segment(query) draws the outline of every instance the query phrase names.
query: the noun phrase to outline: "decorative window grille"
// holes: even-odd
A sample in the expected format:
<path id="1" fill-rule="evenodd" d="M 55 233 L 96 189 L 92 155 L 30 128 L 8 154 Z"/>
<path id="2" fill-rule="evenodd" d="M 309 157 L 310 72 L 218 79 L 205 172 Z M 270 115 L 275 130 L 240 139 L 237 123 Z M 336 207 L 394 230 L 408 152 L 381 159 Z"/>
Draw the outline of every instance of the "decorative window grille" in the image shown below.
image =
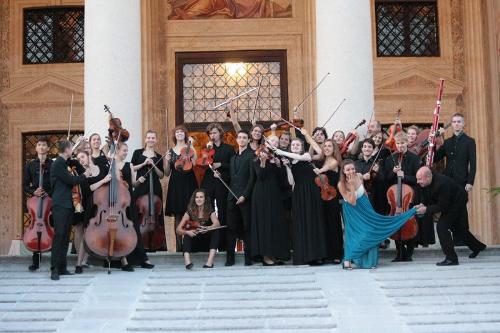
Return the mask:
<path id="1" fill-rule="evenodd" d="M 23 60 L 24 64 L 74 63 L 80 63 L 84 61 L 84 7 L 46 7 L 48 8 L 24 9 L 24 49 Z"/>
<path id="2" fill-rule="evenodd" d="M 417 57 L 440 56 L 438 17 L 437 1 L 376 1 L 375 6 L 376 27 L 377 39 L 377 56 L 382 57 L 388 56 L 395 57 L 408 56 Z"/>
<path id="3" fill-rule="evenodd" d="M 265 124 L 277 121 L 282 117 L 287 118 L 286 61 L 286 53 L 281 51 L 248 51 L 244 52 L 231 52 L 227 54 L 223 52 L 208 52 L 202 57 L 198 54 L 177 54 L 177 71 L 178 75 L 176 79 L 178 88 L 177 123 L 184 123 L 191 129 L 201 129 L 209 123 L 213 122 L 230 123 L 224 107 L 214 109 L 214 107 L 227 99 L 238 95 L 253 88 L 257 89 L 231 102 L 231 106 L 236 112 L 239 121 L 244 123 L 250 122 L 254 119 Z"/>

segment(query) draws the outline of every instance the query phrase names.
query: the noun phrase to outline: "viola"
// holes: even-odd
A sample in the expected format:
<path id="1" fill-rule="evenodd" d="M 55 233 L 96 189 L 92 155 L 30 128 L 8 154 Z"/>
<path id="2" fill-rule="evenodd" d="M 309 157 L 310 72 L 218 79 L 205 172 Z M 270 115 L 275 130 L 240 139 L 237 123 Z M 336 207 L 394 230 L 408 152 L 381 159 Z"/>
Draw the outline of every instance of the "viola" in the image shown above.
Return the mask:
<path id="1" fill-rule="evenodd" d="M 410 205 L 413 201 L 414 195 L 413 189 L 408 185 L 402 183 L 402 177 L 398 176 L 397 183 L 389 188 L 386 194 L 390 207 L 390 215 L 398 215 L 410 209 Z M 391 236 L 391 239 L 396 240 L 408 240 L 412 239 L 417 235 L 418 229 L 418 225 L 415 217 L 411 217 L 402 227 L 401 229 Z"/>
<path id="2" fill-rule="evenodd" d="M 398 109 L 397 113 L 396 114 L 396 118 L 394 124 L 391 125 L 388 130 L 388 137 L 385 143 L 386 146 L 393 152 L 397 150 L 395 141 L 394 136 L 398 133 L 402 131 L 400 120 L 401 109 Z"/>
<path id="3" fill-rule="evenodd" d="M 118 175 L 119 171 L 116 165 L 116 161 L 113 159 L 110 166 L 111 181 L 95 190 L 93 194 L 94 203 L 97 207 L 96 215 L 90 219 L 89 224 L 84 235 L 84 244 L 87 251 L 96 257 L 108 260 L 108 274 L 110 274 L 110 261 L 114 259 L 119 259 L 126 256 L 132 252 L 136 246 L 137 242 L 137 235 L 132 222 L 126 215 L 126 209 L 130 206 L 131 198 L 127 183 Z M 114 155 L 115 145 L 112 145 L 111 150 Z"/>
<path id="4" fill-rule="evenodd" d="M 30 223 L 23 236 L 23 242 L 28 250 L 35 252 L 46 252 L 51 250 L 52 242 L 54 235 L 54 231 L 49 222 L 50 220 L 52 200 L 49 196 L 42 197 L 34 196 L 27 200 L 27 208 L 31 218 Z M 45 164 L 40 161 L 39 183 L 38 187 L 43 188 L 43 177 Z"/>
<path id="5" fill-rule="evenodd" d="M 197 160 L 196 165 L 202 167 L 208 168 L 209 165 L 213 164 L 214 160 L 215 151 L 212 147 L 212 144 L 209 142 L 206 147 L 200 150 L 200 155 Z"/>
<path id="6" fill-rule="evenodd" d="M 193 169 L 193 166 L 192 159 L 194 155 L 194 149 L 191 148 L 191 140 L 188 140 L 187 146 L 182 148 L 180 152 L 179 158 L 175 161 L 174 166 L 176 170 L 187 172 Z"/>
<path id="7" fill-rule="evenodd" d="M 330 201 L 336 198 L 337 196 L 337 191 L 334 186 L 330 185 L 328 179 L 328 177 L 324 174 L 320 174 L 315 177 L 315 182 L 317 186 L 321 189 L 321 197 L 323 201 Z"/>
<path id="8" fill-rule="evenodd" d="M 109 126 L 108 130 L 109 138 L 116 142 L 126 142 L 129 138 L 130 135 L 128 131 L 122 127 L 122 123 L 120 119 L 119 118 L 115 118 L 107 105 L 104 105 L 104 111 L 109 114 Z"/>
<path id="9" fill-rule="evenodd" d="M 164 248 L 165 242 L 165 234 L 164 227 L 162 222 L 163 218 L 162 213 L 162 201 L 160 197 L 154 194 L 153 177 L 153 171 L 150 170 L 148 177 L 148 181 L 149 189 L 148 193 L 137 198 L 136 202 L 139 218 L 139 226 L 143 244 L 145 250 L 155 251 Z"/>
<path id="10" fill-rule="evenodd" d="M 339 148 L 339 151 L 341 155 L 344 155 L 347 151 L 349 147 L 356 138 L 357 136 L 355 131 L 361 126 L 365 124 L 367 120 L 363 119 L 360 123 L 357 124 L 353 131 L 348 134 L 344 141 Z"/>

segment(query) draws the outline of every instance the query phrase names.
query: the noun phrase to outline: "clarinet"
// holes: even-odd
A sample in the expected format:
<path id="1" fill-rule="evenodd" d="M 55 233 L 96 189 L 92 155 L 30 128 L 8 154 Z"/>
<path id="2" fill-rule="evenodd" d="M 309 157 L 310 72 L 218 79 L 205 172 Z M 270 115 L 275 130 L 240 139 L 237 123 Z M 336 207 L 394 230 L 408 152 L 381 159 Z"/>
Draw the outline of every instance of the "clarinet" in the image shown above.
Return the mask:
<path id="1" fill-rule="evenodd" d="M 439 116 L 441 108 L 441 102 L 443 91 L 444 79 L 440 79 L 440 82 L 438 90 L 437 97 L 436 106 L 434 110 L 434 118 L 433 123 L 431 129 L 431 133 L 435 133 L 438 129 L 439 121 Z M 427 159 L 426 164 L 429 168 L 432 167 L 434 158 L 435 150 L 436 135 L 435 135 L 427 141 L 429 141 Z"/>

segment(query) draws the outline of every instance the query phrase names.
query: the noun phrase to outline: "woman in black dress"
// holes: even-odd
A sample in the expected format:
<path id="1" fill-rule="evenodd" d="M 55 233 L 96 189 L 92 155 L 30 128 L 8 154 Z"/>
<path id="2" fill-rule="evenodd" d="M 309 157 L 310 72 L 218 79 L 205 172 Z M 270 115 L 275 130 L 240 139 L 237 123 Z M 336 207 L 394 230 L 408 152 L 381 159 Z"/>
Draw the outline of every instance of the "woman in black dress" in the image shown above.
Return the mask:
<path id="1" fill-rule="evenodd" d="M 96 133 L 93 133 L 89 138 L 89 142 L 91 147 L 91 151 L 90 153 L 93 161 L 95 165 L 99 166 L 100 168 L 104 168 L 109 170 L 109 162 L 106 156 L 106 154 L 109 150 L 109 149 L 108 145 L 104 145 L 101 150 L 101 143 L 102 143 L 100 135 Z M 102 151 L 106 149 L 106 152 Z"/>
<path id="2" fill-rule="evenodd" d="M 122 270 L 127 271 L 134 271 L 133 265 L 140 265 L 140 267 L 150 269 L 155 266 L 149 262 L 149 259 L 144 249 L 140 232 L 136 205 L 134 200 L 132 200 L 126 212 L 129 219 L 133 222 L 137 237 L 137 243 L 135 249 L 126 258 L 122 258 Z M 133 198 L 132 189 L 140 183 L 136 179 L 136 174 L 130 162 L 125 162 L 128 152 L 128 145 L 125 143 L 118 143 L 116 147 L 116 155 L 115 153 L 116 166 L 120 171 L 121 179 L 127 183 L 131 198 Z"/>
<path id="3" fill-rule="evenodd" d="M 165 175 L 170 176 L 168 185 L 168 189 L 165 207 L 165 215 L 170 216 L 174 216 L 175 220 L 175 229 L 177 229 L 188 204 L 193 191 L 198 187 L 193 169 L 186 171 L 175 169 L 175 162 L 179 159 L 182 148 L 188 147 L 188 139 L 187 130 L 183 125 L 173 128 L 173 140 L 175 147 L 169 150 L 164 159 L 164 165 Z M 182 252 L 182 238 L 176 234 L 176 252 Z M 194 153 L 192 161 L 194 167 L 196 160 L 196 154 Z"/>
<path id="4" fill-rule="evenodd" d="M 151 129 L 146 132 L 145 143 L 145 148 L 138 149 L 134 151 L 131 161 L 133 170 L 136 172 L 136 176 L 139 181 L 137 186 L 134 190 L 134 197 L 132 198 L 136 203 L 140 196 L 149 195 L 149 177 L 152 177 L 154 195 L 158 196 L 161 201 L 163 198 L 162 189 L 160 181 L 164 176 L 164 172 L 163 163 L 159 163 L 162 157 L 162 156 L 154 150 L 157 143 L 157 133 Z M 158 250 L 165 251 L 166 247 L 163 217 L 156 221 L 154 233 L 155 244 L 161 239 L 161 244 L 158 248 L 153 244 L 145 244 L 145 248 L 149 251 L 154 251 Z M 163 216 L 163 207 L 160 212 L 155 212 L 155 216 Z M 153 171 L 149 172 L 151 168 L 155 169 Z"/>
<path id="5" fill-rule="evenodd" d="M 340 210 L 339 195 L 329 201 L 321 200 L 324 217 L 325 227 L 325 238 L 327 254 L 326 259 L 336 264 L 340 264 L 343 257 L 343 231 Z M 322 159 L 316 162 L 317 168 L 313 169 L 314 173 L 317 175 L 323 174 L 327 176 L 329 185 L 333 187 L 338 191 L 337 185 L 339 180 L 339 166 L 341 159 L 337 144 L 330 139 L 329 139 L 324 142 L 322 149 Z"/>
<path id="6" fill-rule="evenodd" d="M 191 197 L 186 211 L 183 216 L 181 221 L 176 229 L 176 233 L 183 237 L 183 252 L 186 269 L 190 270 L 193 266 L 190 255 L 192 252 L 205 251 L 209 250 L 209 254 L 206 263 L 202 268 L 213 268 L 216 252 L 219 242 L 219 230 L 207 231 L 207 227 L 214 228 L 221 226 L 212 205 L 210 198 L 207 197 L 205 190 L 199 189 L 194 191 Z M 186 230 L 186 225 L 191 221 L 200 223 L 201 227 L 197 230 Z"/>
<path id="7" fill-rule="evenodd" d="M 251 206 L 251 243 L 252 257 L 262 257 L 262 262 L 264 266 L 272 266 L 278 264 L 282 264 L 282 260 L 288 260 L 290 257 L 290 250 L 288 234 L 288 226 L 285 221 L 284 209 L 282 196 L 283 184 L 285 181 L 285 172 L 281 165 L 280 159 L 272 156 L 269 151 L 260 151 L 258 157 L 252 164 L 253 171 L 256 179 L 252 193 Z M 275 136 L 270 136 L 267 141 L 274 147 L 278 147 L 279 139 Z"/>
<path id="8" fill-rule="evenodd" d="M 95 206 L 93 202 L 93 192 L 101 186 L 107 183 L 111 180 L 111 176 L 105 168 L 95 165 L 92 158 L 90 156 L 90 146 L 84 145 L 82 150 L 77 153 L 77 159 L 81 166 L 86 170 L 90 170 L 91 174 L 86 183 L 81 185 L 82 205 L 84 208 L 83 221 L 75 226 L 75 246 L 78 256 L 77 262 L 74 273 L 79 274 L 83 273 L 84 262 L 87 260 L 88 254 L 85 250 L 83 239 L 84 231 L 88 224 L 90 219 L 94 217 L 96 213 Z"/>
<path id="9" fill-rule="evenodd" d="M 292 159 L 291 163 L 285 162 L 288 160 L 283 160 L 287 168 L 287 176 L 289 183 L 293 188 L 292 201 L 293 237 L 293 264 L 298 265 L 303 264 L 318 265 L 327 255 L 324 236 L 324 218 L 319 187 L 313 182 L 316 175 L 313 171 L 312 159 L 310 154 L 304 151 L 304 142 L 300 139 L 296 138 L 291 141 L 291 152 L 286 152 L 279 149 L 275 150 L 278 154 Z M 303 128 L 301 131 L 317 155 L 321 153 L 321 148 Z"/>
<path id="10" fill-rule="evenodd" d="M 381 181 L 375 182 L 373 190 L 374 196 L 373 207 L 377 213 L 383 215 L 387 215 L 389 210 L 387 199 L 385 194 L 388 188 L 383 180 L 382 171 L 379 174 Z M 385 145 L 383 141 L 383 133 L 379 131 L 380 132 L 375 132 L 371 138 L 375 144 L 372 156 L 377 156 L 376 162 L 379 166 L 379 170 L 384 170 L 384 162 L 389 155 L 391 155 L 391 151 Z"/>

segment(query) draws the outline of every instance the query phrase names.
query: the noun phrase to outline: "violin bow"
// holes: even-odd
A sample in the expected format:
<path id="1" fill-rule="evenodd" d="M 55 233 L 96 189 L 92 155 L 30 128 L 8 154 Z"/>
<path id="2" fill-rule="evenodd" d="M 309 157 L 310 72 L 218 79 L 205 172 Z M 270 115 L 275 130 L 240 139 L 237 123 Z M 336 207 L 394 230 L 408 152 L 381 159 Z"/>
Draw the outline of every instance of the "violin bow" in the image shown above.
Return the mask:
<path id="1" fill-rule="evenodd" d="M 263 78 L 263 76 L 259 77 L 258 85 L 257 94 L 253 111 L 251 120 L 250 118 L 249 120 L 254 126 L 254 120 L 256 124 L 255 118 L 256 120 L 255 115 L 257 107 L 260 94 L 260 90 Z"/>
<path id="2" fill-rule="evenodd" d="M 325 122 L 322 126 L 324 128 L 332 118 L 335 114 L 340 108 L 346 100 L 346 98 L 343 98 L 343 99 L 330 116 Z"/>
<path id="3" fill-rule="evenodd" d="M 223 177 L 218 177 L 218 178 L 222 183 L 228 190 L 233 197 L 237 200 L 239 199 L 236 195 L 227 184 L 222 178 Z M 209 164 L 209 167 L 214 173 L 219 171 L 213 169 L 213 168 L 212 164 Z"/>
<path id="4" fill-rule="evenodd" d="M 373 118 L 374 114 L 374 110 L 373 109 L 368 123 L 367 124 L 367 128 L 368 128 Z M 364 136 L 364 140 L 365 138 L 366 140 L 367 136 L 368 131 L 367 131 Z"/>
<path id="5" fill-rule="evenodd" d="M 269 109 L 270 113 L 271 113 L 275 115 L 281 119 L 283 121 L 289 125 L 297 130 L 299 130 L 300 132 L 300 128 L 299 128 L 289 121 L 283 118 L 282 116 L 271 109 Z"/>
<path id="6" fill-rule="evenodd" d="M 217 105 L 213 107 L 212 112 L 220 107 L 225 105 L 253 91 L 258 89 L 258 87 L 254 87 L 254 88 L 249 89 L 236 96 L 232 97 Z"/>
<path id="7" fill-rule="evenodd" d="M 298 111 L 308 99 L 319 87 L 327 77 L 329 74 L 330 76 L 330 72 L 327 72 L 323 77 L 316 85 L 303 99 L 298 105 L 294 107 L 292 112 L 294 112 L 294 113 Z"/>
<path id="8" fill-rule="evenodd" d="M 375 164 L 376 163 L 377 163 L 378 158 L 382 150 L 382 147 L 380 147 L 378 152 L 377 153 L 373 162 L 369 170 L 369 172 L 371 172 Z"/>

